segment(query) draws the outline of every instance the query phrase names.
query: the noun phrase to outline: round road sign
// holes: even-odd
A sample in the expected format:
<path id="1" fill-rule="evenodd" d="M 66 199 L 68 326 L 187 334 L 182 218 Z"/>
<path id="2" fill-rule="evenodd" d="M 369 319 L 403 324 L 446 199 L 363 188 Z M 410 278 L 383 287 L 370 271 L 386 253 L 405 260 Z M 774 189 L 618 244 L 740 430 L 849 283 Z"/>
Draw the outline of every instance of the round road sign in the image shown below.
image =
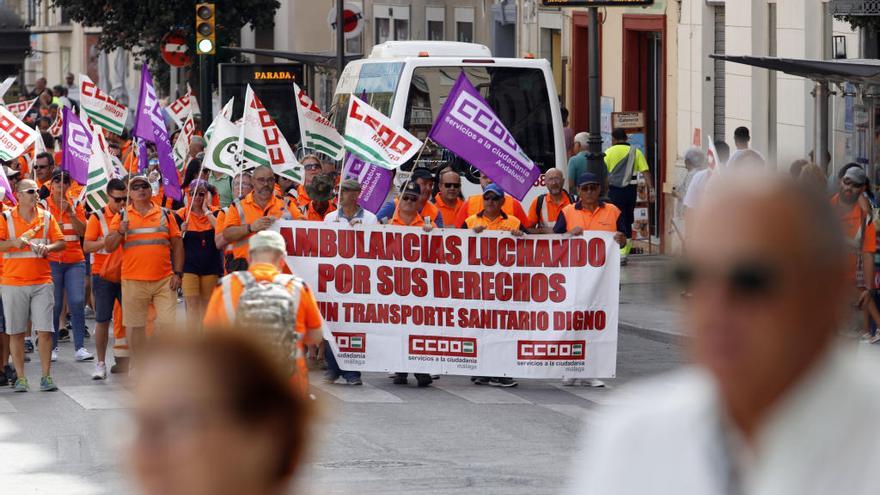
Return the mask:
<path id="1" fill-rule="evenodd" d="M 364 24 L 364 20 L 361 8 L 357 4 L 347 3 L 344 6 L 343 29 L 345 38 L 348 39 L 354 38 L 361 34 Z M 328 15 L 327 22 L 331 32 L 335 32 L 337 17 L 337 11 L 335 7 L 330 9 Z"/>
<path id="2" fill-rule="evenodd" d="M 192 60 L 189 54 L 186 39 L 183 33 L 179 31 L 175 31 L 166 35 L 163 39 L 161 45 L 161 54 L 163 59 L 170 65 L 176 67 L 184 67 L 190 65 Z"/>

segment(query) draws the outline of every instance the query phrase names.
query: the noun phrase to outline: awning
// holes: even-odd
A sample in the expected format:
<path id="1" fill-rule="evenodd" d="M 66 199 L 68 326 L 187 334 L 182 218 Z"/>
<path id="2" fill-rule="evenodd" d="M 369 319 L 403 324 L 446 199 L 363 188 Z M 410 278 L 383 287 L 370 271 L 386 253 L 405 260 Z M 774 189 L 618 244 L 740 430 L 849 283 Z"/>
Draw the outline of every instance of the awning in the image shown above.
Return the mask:
<path id="1" fill-rule="evenodd" d="M 242 53 L 286 59 L 302 63 L 308 65 L 335 68 L 337 63 L 336 54 L 324 53 L 302 53 L 281 51 L 269 49 L 257 49 L 223 46 L 222 49 L 237 53 Z M 344 57 L 346 63 L 363 58 L 362 55 L 348 55 Z"/>
<path id="2" fill-rule="evenodd" d="M 719 55 L 711 54 L 711 58 L 770 70 L 774 70 L 820 82 L 846 83 L 867 83 L 880 84 L 880 60 L 872 59 L 846 59 L 830 60 L 798 59 L 767 57 L 727 55 Z"/>

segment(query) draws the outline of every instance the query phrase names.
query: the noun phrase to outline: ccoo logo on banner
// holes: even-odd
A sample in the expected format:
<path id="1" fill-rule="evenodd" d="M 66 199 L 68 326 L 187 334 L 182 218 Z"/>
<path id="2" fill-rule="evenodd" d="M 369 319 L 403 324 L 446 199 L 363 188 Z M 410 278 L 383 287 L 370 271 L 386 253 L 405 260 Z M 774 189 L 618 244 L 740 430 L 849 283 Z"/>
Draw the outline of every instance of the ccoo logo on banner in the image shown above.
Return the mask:
<path id="1" fill-rule="evenodd" d="M 583 236 L 544 235 L 515 238 L 506 232 L 439 229 L 427 234 L 419 229 L 383 225 L 351 227 L 343 223 L 325 224 L 285 220 L 278 224 L 287 245 L 287 264 L 310 285 L 326 323 L 326 337 L 342 369 L 542 378 L 613 378 L 616 368 L 619 280 L 619 251 L 611 233 L 591 232 Z"/>

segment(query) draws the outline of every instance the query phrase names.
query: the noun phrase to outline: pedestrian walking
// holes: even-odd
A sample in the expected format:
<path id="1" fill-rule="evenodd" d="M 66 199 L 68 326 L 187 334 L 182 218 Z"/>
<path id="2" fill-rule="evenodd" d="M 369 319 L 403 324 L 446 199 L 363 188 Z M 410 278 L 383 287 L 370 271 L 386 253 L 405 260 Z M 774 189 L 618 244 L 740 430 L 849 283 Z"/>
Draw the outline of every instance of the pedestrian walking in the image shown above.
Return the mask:
<path id="1" fill-rule="evenodd" d="M 121 310 L 118 316 L 114 316 L 114 310 L 117 305 L 122 303 L 120 282 L 109 280 L 102 276 L 105 263 L 110 254 L 105 248 L 105 240 L 110 231 L 109 226 L 119 212 L 124 209 L 127 195 L 125 182 L 117 178 L 112 178 L 105 187 L 109 203 L 101 210 L 94 211 L 88 220 L 84 237 L 83 250 L 93 256 L 92 269 L 92 283 L 95 308 L 95 343 L 97 358 L 92 378 L 98 380 L 106 379 L 107 374 L 106 359 L 106 352 L 109 340 L 109 327 L 111 319 L 115 319 L 114 324 L 114 351 L 116 363 L 119 367 L 128 367 L 128 347 L 121 319 Z M 124 355 L 118 352 L 124 348 Z"/>
<path id="2" fill-rule="evenodd" d="M 564 188 L 564 179 L 561 171 L 557 169 L 551 169 L 544 173 L 544 181 L 548 193 L 540 195 L 533 200 L 529 209 L 528 218 L 532 226 L 529 233 L 551 233 L 558 217 L 562 210 L 572 202 L 572 198 Z"/>
<path id="3" fill-rule="evenodd" d="M 203 180 L 195 180 L 189 185 L 193 191 L 191 207 L 185 207 L 175 211 L 175 217 L 180 226 L 184 250 L 183 274 L 181 284 L 187 315 L 187 320 L 192 330 L 200 328 L 206 307 L 216 284 L 223 273 L 223 262 L 222 251 L 215 245 L 215 236 L 217 219 L 209 204 L 208 183 Z"/>
<path id="4" fill-rule="evenodd" d="M 16 191 L 17 207 L 5 210 L 0 218 L 0 249 L 3 253 L 3 271 L 0 285 L 7 333 L 10 337 L 10 349 L 17 378 L 14 385 L 15 392 L 28 392 L 29 386 L 24 370 L 24 337 L 29 323 L 37 336 L 42 371 L 40 387 L 41 392 L 58 390 L 50 373 L 54 328 L 52 320 L 54 309 L 54 300 L 51 269 L 46 254 L 64 251 L 66 244 L 62 231 L 49 211 L 38 207 L 37 184 L 34 180 L 26 179 L 19 182 Z"/>
<path id="5" fill-rule="evenodd" d="M 438 175 L 439 190 L 433 199 L 433 204 L 437 207 L 439 214 L 438 218 L 442 219 L 443 225 L 455 226 L 455 218 L 458 210 L 464 202 L 461 190 L 461 175 L 452 168 L 444 168 Z"/>
<path id="6" fill-rule="evenodd" d="M 569 494 L 775 494 L 824 495 L 830 493 L 865 495 L 875 493 L 880 482 L 875 460 L 880 458 L 880 439 L 873 432 L 880 409 L 878 377 L 880 370 L 875 356 L 855 353 L 836 338 L 852 293 L 846 266 L 847 248 L 839 220 L 825 198 L 776 173 L 725 173 L 724 180 L 712 183 L 694 217 L 685 254 L 674 274 L 682 289 L 693 295 L 683 301 L 692 366 L 630 386 L 626 400 L 593 419 L 583 439 L 584 454 L 575 462 Z"/>
<path id="7" fill-rule="evenodd" d="M 135 365 L 136 352 L 145 343 L 148 308 L 152 304 L 156 312 L 156 322 L 163 331 L 172 328 L 176 322 L 177 291 L 180 287 L 184 260 L 184 251 L 179 228 L 171 212 L 154 204 L 151 200 L 151 189 L 149 181 L 145 175 L 136 175 L 129 179 L 129 190 L 130 204 L 110 222 L 110 232 L 105 238 L 105 250 L 111 252 L 122 246 L 123 256 L 121 271 L 121 280 L 123 323 L 126 328 L 131 355 L 131 365 Z"/>
<path id="8" fill-rule="evenodd" d="M 284 240 L 278 232 L 263 229 L 249 238 L 249 270 L 234 272 L 225 276 L 214 290 L 205 313 L 204 324 L 206 329 L 216 329 L 234 326 L 266 339 L 278 352 L 282 352 L 290 368 L 289 373 L 292 385 L 304 396 L 308 390 L 308 369 L 305 362 L 305 345 L 319 345 L 323 339 L 324 322 L 312 292 L 302 280 L 294 275 L 281 273 L 286 253 Z"/>
<path id="9" fill-rule="evenodd" d="M 626 244 L 621 249 L 621 263 L 625 264 L 632 246 L 632 227 L 634 220 L 634 213 L 637 197 L 637 190 L 638 174 L 642 174 L 645 180 L 649 196 L 653 196 L 653 180 L 644 154 L 637 148 L 629 143 L 627 134 L 624 129 L 616 128 L 612 131 L 612 146 L 605 152 L 605 164 L 608 170 L 609 178 L 608 198 L 619 209 L 624 222 L 622 231 L 626 237 Z"/>
<path id="10" fill-rule="evenodd" d="M 68 191 L 71 181 L 69 173 L 62 170 L 56 170 L 52 175 L 50 195 L 46 199 L 47 208 L 61 228 L 67 245 L 64 250 L 49 255 L 55 302 L 53 316 L 53 345 L 52 358 L 57 360 L 61 313 L 64 308 L 62 301 L 66 300 L 72 328 L 76 361 L 89 361 L 95 358 L 84 346 L 84 339 L 86 330 L 85 319 L 85 290 L 86 268 L 85 258 L 80 242 L 81 236 L 85 233 L 86 221 L 84 207 L 73 199 Z"/>
<path id="11" fill-rule="evenodd" d="M 291 390 L 284 370 L 273 361 L 271 351 L 244 332 L 222 332 L 203 336 L 170 336 L 151 342 L 139 367 L 143 371 L 134 389 L 133 414 L 134 433 L 129 455 L 137 484 L 145 495 L 245 494 L 270 495 L 289 493 L 293 479 L 304 456 L 310 421 L 309 401 Z"/>

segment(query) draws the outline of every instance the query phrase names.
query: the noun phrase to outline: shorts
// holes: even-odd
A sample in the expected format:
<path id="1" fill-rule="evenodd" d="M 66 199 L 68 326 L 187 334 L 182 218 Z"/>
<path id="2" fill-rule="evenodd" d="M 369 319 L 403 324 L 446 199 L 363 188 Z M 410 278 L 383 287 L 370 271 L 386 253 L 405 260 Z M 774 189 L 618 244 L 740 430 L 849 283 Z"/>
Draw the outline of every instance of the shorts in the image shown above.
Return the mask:
<path id="1" fill-rule="evenodd" d="M 53 316 L 54 308 L 54 287 L 52 283 L 44 284 L 20 286 L 5 285 L 0 288 L 2 294 L 4 314 L 6 323 L 6 333 L 13 335 L 25 333 L 28 327 L 28 322 L 32 321 L 32 327 L 35 332 L 54 332 Z"/>
<path id="2" fill-rule="evenodd" d="M 184 273 L 182 279 L 181 286 L 184 297 L 200 297 L 205 300 L 209 300 L 219 279 L 218 275 L 199 275 L 191 273 Z"/>
<path id="3" fill-rule="evenodd" d="M 168 329 L 176 324 L 176 316 L 177 296 L 176 291 L 172 291 L 170 287 L 171 276 L 155 281 L 121 280 L 123 325 L 130 328 L 146 328 L 149 304 L 152 302 L 155 308 L 157 317 L 156 321 L 158 325 L 164 329 Z"/>
<path id="4" fill-rule="evenodd" d="M 114 307 L 114 303 L 117 299 L 122 304 L 121 288 L 121 284 L 109 281 L 97 275 L 92 275 L 92 288 L 96 323 L 102 323 L 109 322 L 112 318 Z"/>

